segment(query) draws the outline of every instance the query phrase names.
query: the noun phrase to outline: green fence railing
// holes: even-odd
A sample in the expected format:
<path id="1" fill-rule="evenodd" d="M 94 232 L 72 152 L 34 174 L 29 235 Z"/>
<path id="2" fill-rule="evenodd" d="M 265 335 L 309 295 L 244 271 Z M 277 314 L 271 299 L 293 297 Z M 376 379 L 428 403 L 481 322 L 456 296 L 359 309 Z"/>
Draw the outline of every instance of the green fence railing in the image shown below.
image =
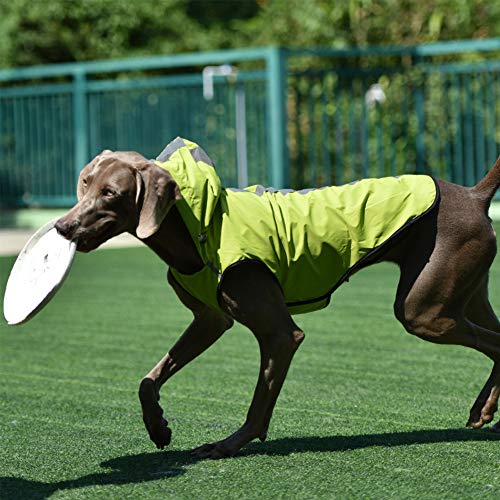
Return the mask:
<path id="1" fill-rule="evenodd" d="M 492 164 L 500 151 L 500 39 L 441 43 L 410 47 L 395 47 L 343 50 L 318 49 L 289 51 L 287 55 L 289 88 L 288 103 L 289 116 L 290 176 L 292 185 L 340 184 L 360 177 L 394 175 L 410 172 L 424 172 L 465 185 L 474 185 Z"/>
<path id="2" fill-rule="evenodd" d="M 361 177 L 395 175 L 407 172 L 425 172 L 466 185 L 473 185 L 493 162 L 500 149 L 500 38 L 431 44 L 412 47 L 379 47 L 341 50 L 264 48 L 54 65 L 0 71 L 0 206 L 65 206 L 74 203 L 76 176 L 88 160 L 105 148 L 138 151 L 153 158 L 172 137 L 182 135 L 200 143 L 214 160 L 225 185 L 237 185 L 244 151 L 247 182 L 294 188 L 344 183 Z M 209 100 L 204 99 L 202 71 L 205 66 L 231 64 L 235 70 L 230 77 L 214 77 L 214 97 Z M 243 126 L 245 148 L 241 148 Z"/>
<path id="3" fill-rule="evenodd" d="M 0 71 L 0 204 L 6 206 L 70 206 L 75 200 L 75 186 L 79 171 L 90 159 L 104 149 L 140 151 L 145 156 L 153 158 L 162 150 L 166 142 L 179 135 L 198 142 L 208 151 L 226 185 L 236 185 L 238 181 L 238 111 L 244 120 L 248 171 L 245 176 L 250 183 L 281 184 L 283 170 L 280 149 L 274 142 L 281 135 L 271 131 L 285 130 L 278 110 L 284 106 L 272 99 L 283 99 L 283 93 L 273 88 L 277 49 L 240 50 L 116 61 L 56 65 Z M 230 78 L 214 77 L 214 97 L 207 101 L 203 95 L 202 69 L 209 64 L 247 63 L 248 69 L 237 70 Z"/>

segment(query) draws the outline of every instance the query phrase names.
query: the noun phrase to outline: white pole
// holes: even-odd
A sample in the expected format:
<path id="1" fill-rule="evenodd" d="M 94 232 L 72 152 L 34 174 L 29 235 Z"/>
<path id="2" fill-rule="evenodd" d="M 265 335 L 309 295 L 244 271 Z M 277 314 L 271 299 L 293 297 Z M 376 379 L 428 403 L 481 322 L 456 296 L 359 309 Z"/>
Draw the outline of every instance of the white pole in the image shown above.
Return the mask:
<path id="1" fill-rule="evenodd" d="M 248 186 L 247 140 L 246 121 L 246 102 L 244 85 L 237 82 L 235 94 L 235 115 L 237 162 L 237 182 L 240 189 Z M 214 96 L 214 87 L 213 80 L 215 76 L 237 77 L 237 69 L 230 65 L 227 64 L 219 66 L 207 66 L 202 70 L 203 84 L 203 95 L 206 100 L 212 100 Z"/>
<path id="2" fill-rule="evenodd" d="M 238 171 L 238 187 L 243 188 L 248 186 L 248 174 L 247 151 L 246 113 L 246 109 L 245 90 L 243 84 L 237 83 L 235 95 L 235 110 L 236 132 L 237 159 Z"/>

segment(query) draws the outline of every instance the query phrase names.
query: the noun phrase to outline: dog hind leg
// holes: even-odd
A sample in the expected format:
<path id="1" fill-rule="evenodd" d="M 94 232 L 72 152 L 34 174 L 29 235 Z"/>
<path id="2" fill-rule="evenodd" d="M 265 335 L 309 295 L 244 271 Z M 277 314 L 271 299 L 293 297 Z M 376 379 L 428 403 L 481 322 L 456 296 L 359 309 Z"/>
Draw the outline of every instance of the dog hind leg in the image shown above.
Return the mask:
<path id="1" fill-rule="evenodd" d="M 500 333 L 500 322 L 489 301 L 488 294 L 488 276 L 486 276 L 472 295 L 465 309 L 465 315 L 469 320 L 478 325 L 498 333 Z"/>
<path id="2" fill-rule="evenodd" d="M 482 352 L 494 361 L 494 366 L 490 376 L 471 409 L 469 418 L 467 422 L 467 426 L 479 428 L 485 424 L 491 422 L 498 406 L 498 400 L 500 393 L 500 333 L 496 332 L 473 323 L 468 319 L 458 314 L 450 314 L 439 305 L 435 304 L 426 308 L 420 307 L 419 315 L 408 320 L 404 323 L 407 330 L 422 339 L 441 344 L 451 344 L 467 346 Z"/>
<path id="3" fill-rule="evenodd" d="M 500 363 L 495 361 L 491 374 L 477 398 L 470 411 L 470 417 L 466 425 L 477 428 L 492 420 L 494 414 L 498 406 L 498 402 L 500 382 Z M 488 280 L 486 276 L 470 299 L 466 309 L 466 317 L 478 325 L 500 334 L 500 323 L 488 299 Z M 492 428 L 493 430 L 500 431 L 500 422 L 497 422 Z"/>
<path id="4" fill-rule="evenodd" d="M 396 316 L 410 333 L 434 343 L 462 345 L 473 348 L 485 354 L 495 362 L 500 361 L 500 333 L 498 322 L 487 300 L 487 273 L 496 252 L 495 236 L 487 220 L 479 214 L 474 216 L 474 207 L 470 207 L 462 220 L 472 217 L 471 224 L 462 224 L 459 231 L 455 223 L 448 218 L 449 213 L 456 216 L 460 209 L 443 199 L 443 206 L 437 221 L 437 238 L 423 251 L 410 252 L 400 261 L 401 277 L 395 304 Z M 479 427 L 492 420 L 498 398 L 500 383 L 500 366 L 495 364 L 492 374 L 473 407 L 467 425 Z M 425 231 L 420 231 L 415 241 L 425 241 Z"/>

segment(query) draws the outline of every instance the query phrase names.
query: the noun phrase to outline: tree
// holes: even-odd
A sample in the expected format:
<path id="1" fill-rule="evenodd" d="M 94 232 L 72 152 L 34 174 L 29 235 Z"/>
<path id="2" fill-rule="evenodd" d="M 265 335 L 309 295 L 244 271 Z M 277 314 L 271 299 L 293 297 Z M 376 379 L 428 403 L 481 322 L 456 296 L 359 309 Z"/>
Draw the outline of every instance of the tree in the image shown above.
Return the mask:
<path id="1" fill-rule="evenodd" d="M 213 0 L 0 0 L 0 67 L 110 58 L 239 47 L 260 46 L 272 44 L 296 47 L 326 46 L 333 47 L 399 44 L 413 44 L 442 40 L 500 36 L 500 2 L 487 0 Z"/>

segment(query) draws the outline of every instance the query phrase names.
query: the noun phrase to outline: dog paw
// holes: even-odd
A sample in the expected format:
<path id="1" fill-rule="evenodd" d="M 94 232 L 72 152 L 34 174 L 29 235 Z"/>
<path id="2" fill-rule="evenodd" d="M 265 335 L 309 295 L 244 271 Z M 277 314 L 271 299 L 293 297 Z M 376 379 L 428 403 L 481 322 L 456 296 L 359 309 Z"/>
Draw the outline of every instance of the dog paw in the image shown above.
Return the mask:
<path id="1" fill-rule="evenodd" d="M 168 427 L 168 423 L 163 417 L 157 418 L 158 417 L 150 418 L 145 417 L 144 420 L 145 425 L 151 439 L 158 449 L 163 449 L 170 444 L 171 440 L 172 430 Z"/>
<path id="2" fill-rule="evenodd" d="M 470 416 L 467 422 L 466 426 L 478 429 L 491 422 L 494 418 L 494 414 L 497 410 L 496 405 L 492 405 L 487 403 L 481 408 L 473 407 L 470 413 Z"/>
<path id="3" fill-rule="evenodd" d="M 227 458 L 232 457 L 237 454 L 239 450 L 230 447 L 225 445 L 223 441 L 218 442 L 205 444 L 196 448 L 191 451 L 191 455 L 197 458 L 204 459 L 206 458 L 215 459 Z"/>

